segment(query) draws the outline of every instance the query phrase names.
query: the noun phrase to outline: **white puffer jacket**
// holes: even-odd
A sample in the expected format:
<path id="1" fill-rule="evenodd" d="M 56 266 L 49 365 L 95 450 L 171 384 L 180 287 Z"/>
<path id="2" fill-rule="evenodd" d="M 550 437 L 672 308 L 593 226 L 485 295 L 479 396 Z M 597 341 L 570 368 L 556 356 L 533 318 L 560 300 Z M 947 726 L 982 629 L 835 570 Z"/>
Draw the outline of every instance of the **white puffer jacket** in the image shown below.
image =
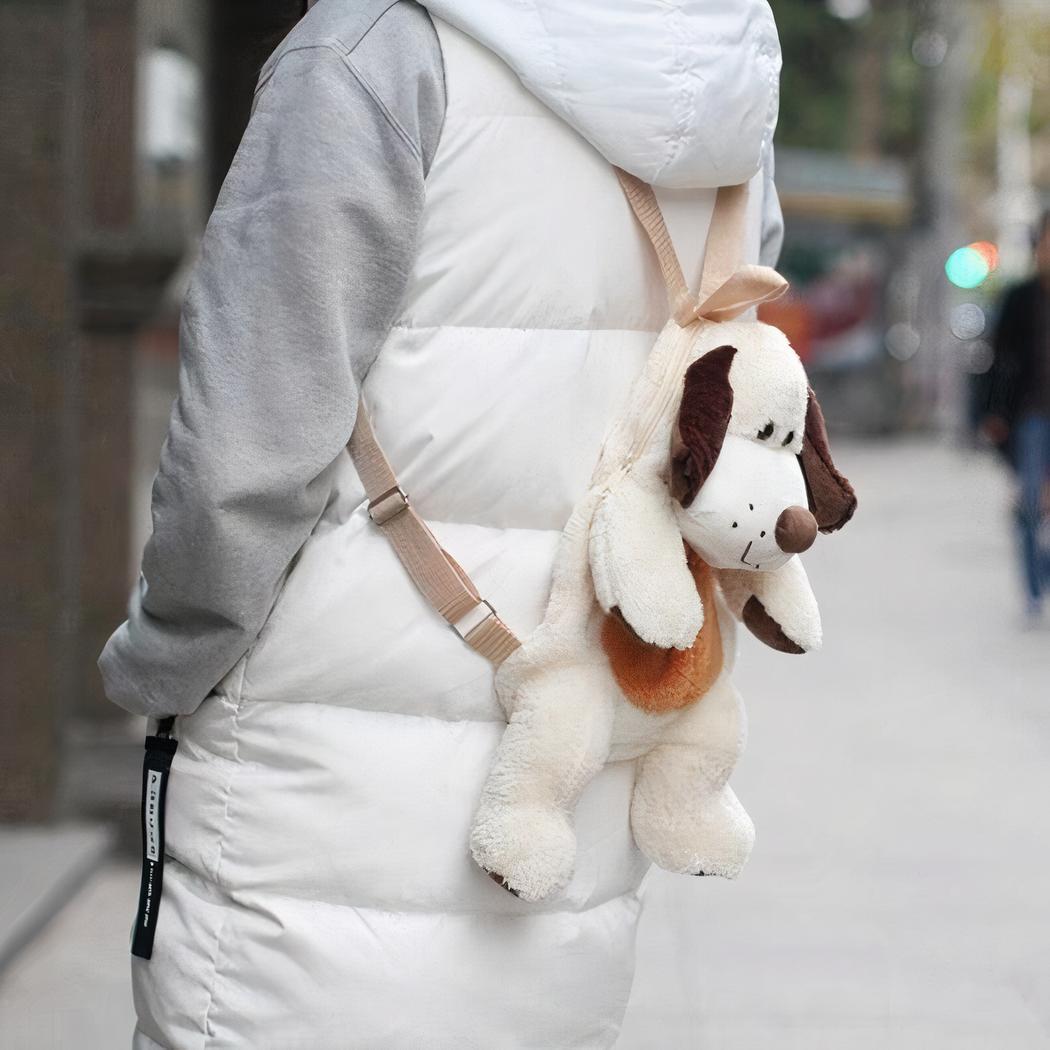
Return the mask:
<path id="1" fill-rule="evenodd" d="M 471 863 L 468 829 L 505 720 L 493 696 L 491 667 L 457 639 L 418 595 L 384 538 L 368 519 L 356 473 L 345 455 L 330 503 L 290 574 L 258 642 L 195 714 L 179 719 L 167 817 L 169 859 L 154 959 L 134 961 L 139 1048 L 438 1050 L 603 1047 L 614 1043 L 631 987 L 639 883 L 646 868 L 627 825 L 634 763 L 613 763 L 594 779 L 578 807 L 579 865 L 565 899 L 543 907 L 516 900 Z M 606 157 L 675 185 L 658 193 L 689 277 L 698 274 L 714 195 L 709 187 L 755 177 L 747 258 L 758 258 L 763 177 L 759 169 L 775 118 L 778 53 L 769 8 L 758 0 L 635 1 L 604 20 L 584 5 L 432 2 L 446 71 L 447 114 L 430 175 L 419 253 L 401 316 L 362 388 L 381 442 L 419 512 L 520 637 L 542 618 L 559 532 L 587 484 L 600 443 L 668 314 L 662 279 Z M 617 110 L 628 105 L 645 120 L 621 120 Z"/>

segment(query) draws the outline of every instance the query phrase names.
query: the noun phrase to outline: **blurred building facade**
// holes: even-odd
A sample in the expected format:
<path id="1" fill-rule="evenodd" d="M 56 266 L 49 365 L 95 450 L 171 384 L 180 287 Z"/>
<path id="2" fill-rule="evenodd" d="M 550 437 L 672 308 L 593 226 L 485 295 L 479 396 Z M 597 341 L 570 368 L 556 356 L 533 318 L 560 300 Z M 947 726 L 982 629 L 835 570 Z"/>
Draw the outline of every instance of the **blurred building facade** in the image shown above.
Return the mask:
<path id="1" fill-rule="evenodd" d="M 0 820 L 38 820 L 97 812 L 128 798 L 105 773 L 131 755 L 129 722 L 103 698 L 94 660 L 108 635 L 123 617 L 140 534 L 133 539 L 131 491 L 135 450 L 135 379 L 142 355 L 173 355 L 179 281 L 246 121 L 256 72 L 265 55 L 301 13 L 297 0 L 13 0 L 0 6 L 0 201 L 2 297 L 0 316 L 0 455 L 5 495 L 0 507 L 0 539 L 7 554 L 0 569 Z"/>

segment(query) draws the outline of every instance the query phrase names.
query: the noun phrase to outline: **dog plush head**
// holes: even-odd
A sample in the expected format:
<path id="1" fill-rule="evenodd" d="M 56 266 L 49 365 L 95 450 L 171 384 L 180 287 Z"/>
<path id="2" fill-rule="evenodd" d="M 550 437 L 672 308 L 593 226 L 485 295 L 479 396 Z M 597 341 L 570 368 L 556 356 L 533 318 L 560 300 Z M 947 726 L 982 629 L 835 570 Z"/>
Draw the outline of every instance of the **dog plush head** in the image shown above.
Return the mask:
<path id="1" fill-rule="evenodd" d="M 717 327 L 718 345 L 703 348 L 686 372 L 680 409 L 673 429 L 670 483 L 680 532 L 693 549 L 709 564 L 717 568 L 774 570 L 811 545 L 817 533 L 838 530 L 851 518 L 857 502 L 851 485 L 836 469 L 831 458 L 822 413 L 796 354 L 781 331 L 764 324 L 732 322 Z"/>
<path id="2" fill-rule="evenodd" d="M 741 603 L 781 574 L 778 569 L 804 577 L 799 562 L 789 565 L 792 555 L 807 549 L 819 531 L 831 532 L 848 522 L 856 505 L 853 489 L 832 463 L 822 416 L 801 364 L 782 332 L 754 321 L 728 321 L 701 332 L 683 382 L 682 397 L 670 423 L 670 471 L 667 456 L 667 431 L 621 480 L 600 495 L 589 533 L 589 560 L 598 604 L 606 613 L 617 613 L 643 642 L 659 648 L 687 649 L 694 644 L 705 618 L 704 605 L 687 565 L 682 540 L 710 567 L 763 578 L 739 586 Z M 787 651 L 805 651 L 819 644 L 819 615 L 807 585 L 798 585 L 810 597 L 802 602 L 813 624 L 783 631 L 794 646 Z M 785 613 L 768 594 L 761 608 L 782 627 Z"/>

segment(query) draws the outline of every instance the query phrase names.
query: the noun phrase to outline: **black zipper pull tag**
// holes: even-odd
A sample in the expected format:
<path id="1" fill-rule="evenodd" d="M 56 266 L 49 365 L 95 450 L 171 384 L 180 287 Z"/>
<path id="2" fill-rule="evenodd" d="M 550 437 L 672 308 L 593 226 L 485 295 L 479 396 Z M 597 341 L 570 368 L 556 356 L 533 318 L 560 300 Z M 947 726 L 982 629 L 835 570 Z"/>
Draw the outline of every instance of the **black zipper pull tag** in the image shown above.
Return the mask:
<path id="1" fill-rule="evenodd" d="M 179 742 L 169 735 L 175 718 L 164 718 L 158 725 L 158 735 L 146 736 L 143 768 L 141 822 L 142 832 L 142 870 L 138 910 L 133 934 L 131 951 L 134 956 L 145 959 L 151 958 L 163 884 L 165 813 L 166 792 L 171 763 Z"/>

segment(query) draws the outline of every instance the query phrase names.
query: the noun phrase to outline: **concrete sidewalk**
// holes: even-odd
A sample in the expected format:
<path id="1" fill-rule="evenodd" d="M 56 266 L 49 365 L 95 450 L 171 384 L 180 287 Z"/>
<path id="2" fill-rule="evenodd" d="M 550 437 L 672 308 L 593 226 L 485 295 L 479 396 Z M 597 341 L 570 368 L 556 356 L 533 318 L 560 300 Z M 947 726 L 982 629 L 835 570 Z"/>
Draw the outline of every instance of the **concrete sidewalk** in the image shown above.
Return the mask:
<path id="1" fill-rule="evenodd" d="M 102 825 L 71 824 L 48 827 L 0 826 L 0 974 L 66 903 L 75 897 L 113 846 L 115 835 Z"/>
<path id="2" fill-rule="evenodd" d="M 130 935 L 138 889 L 138 874 L 132 864 L 113 862 L 96 869 L 75 900 L 49 923 L 0 978 L 0 1046 L 5 1050 L 128 1050 L 135 1018 L 130 995 Z"/>
<path id="3" fill-rule="evenodd" d="M 1050 1045 L 1050 631 L 1019 633 L 1020 596 L 1009 529 L 1007 480 L 996 463 L 941 448 L 904 444 L 842 449 L 839 463 L 857 484 L 862 509 L 844 533 L 819 540 L 805 560 L 825 618 L 825 650 L 806 657 L 781 656 L 749 642 L 742 649 L 737 678 L 749 711 L 750 743 L 733 784 L 758 826 L 755 853 L 740 880 L 732 884 L 650 874 L 634 998 L 619 1050 L 844 1050 L 1036 1050 Z"/>
<path id="4" fill-rule="evenodd" d="M 821 539 L 805 559 L 826 620 L 824 653 L 788 658 L 745 642 L 737 676 L 750 713 L 751 739 L 734 784 L 757 824 L 758 842 L 751 862 L 737 883 L 649 875 L 634 996 L 619 1050 L 1042 1050 L 1050 1047 L 1050 819 L 1050 631 L 1018 633 L 1018 597 L 1007 513 L 1007 481 L 994 463 L 929 445 L 889 444 L 838 449 L 840 464 L 856 483 L 863 503 L 855 523 L 839 536 Z M 131 1042 L 127 942 L 138 881 L 133 866 L 105 866 L 76 899 L 17 960 L 0 985 L 0 1047 L 27 1050 L 120 1050 Z"/>

